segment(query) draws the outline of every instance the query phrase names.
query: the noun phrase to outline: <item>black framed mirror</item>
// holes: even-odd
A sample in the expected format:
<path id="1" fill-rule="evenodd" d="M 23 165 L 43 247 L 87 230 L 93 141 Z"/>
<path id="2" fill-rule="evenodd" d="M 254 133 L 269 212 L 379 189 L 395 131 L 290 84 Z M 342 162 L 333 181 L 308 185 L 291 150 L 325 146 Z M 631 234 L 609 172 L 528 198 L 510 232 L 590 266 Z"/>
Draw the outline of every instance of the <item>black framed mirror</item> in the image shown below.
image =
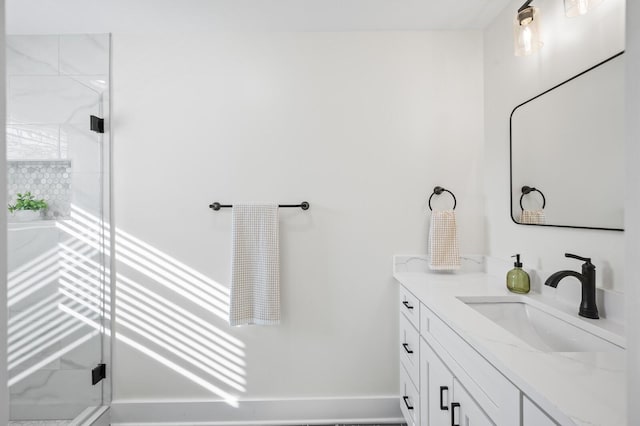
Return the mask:
<path id="1" fill-rule="evenodd" d="M 512 219 L 516 224 L 623 231 L 624 220 L 624 51 L 609 58 L 516 106 L 510 115 L 510 213 Z"/>

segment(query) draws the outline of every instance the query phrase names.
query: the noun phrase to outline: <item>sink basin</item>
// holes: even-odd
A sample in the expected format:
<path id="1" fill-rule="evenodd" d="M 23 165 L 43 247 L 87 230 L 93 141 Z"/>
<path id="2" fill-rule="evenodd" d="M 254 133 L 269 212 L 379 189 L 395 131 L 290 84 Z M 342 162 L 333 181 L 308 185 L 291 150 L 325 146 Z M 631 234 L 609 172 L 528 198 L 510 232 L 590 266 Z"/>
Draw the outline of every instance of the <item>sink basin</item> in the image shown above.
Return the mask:
<path id="1" fill-rule="evenodd" d="M 622 339 L 603 329 L 594 324 L 590 324 L 576 316 L 572 316 L 524 296 L 501 296 L 499 297 L 459 297 L 460 300 L 476 311 L 536 349 L 547 352 L 611 352 L 624 351 Z M 596 322 L 602 320 L 587 320 Z"/>

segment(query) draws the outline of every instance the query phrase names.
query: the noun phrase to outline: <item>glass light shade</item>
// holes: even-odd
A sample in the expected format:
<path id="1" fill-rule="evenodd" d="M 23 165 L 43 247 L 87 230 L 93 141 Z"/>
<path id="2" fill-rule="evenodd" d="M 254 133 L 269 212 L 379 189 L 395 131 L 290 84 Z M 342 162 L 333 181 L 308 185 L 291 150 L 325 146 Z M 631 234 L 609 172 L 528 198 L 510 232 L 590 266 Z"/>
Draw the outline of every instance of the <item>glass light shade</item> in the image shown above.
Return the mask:
<path id="1" fill-rule="evenodd" d="M 583 15 L 601 3 L 604 0 L 564 0 L 565 9 L 565 13 L 567 17 L 574 17 Z"/>
<path id="2" fill-rule="evenodd" d="M 538 8 L 528 7 L 517 14 L 516 19 L 514 22 L 514 38 L 515 56 L 526 56 L 536 52 L 544 45 L 540 38 L 539 24 L 540 18 Z"/>

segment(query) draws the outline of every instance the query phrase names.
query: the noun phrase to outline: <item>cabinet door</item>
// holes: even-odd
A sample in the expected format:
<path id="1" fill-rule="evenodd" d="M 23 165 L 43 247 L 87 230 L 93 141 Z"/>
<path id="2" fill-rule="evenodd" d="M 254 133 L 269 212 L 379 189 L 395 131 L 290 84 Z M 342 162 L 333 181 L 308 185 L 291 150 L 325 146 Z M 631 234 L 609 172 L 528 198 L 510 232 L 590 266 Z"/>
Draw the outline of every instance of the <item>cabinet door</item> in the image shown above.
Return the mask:
<path id="1" fill-rule="evenodd" d="M 525 396 L 523 396 L 523 426 L 555 426 L 558 424 L 550 418 L 547 414 L 535 405 Z"/>
<path id="2" fill-rule="evenodd" d="M 451 415 L 450 424 L 453 426 L 496 426 L 480 408 L 463 386 L 454 378 L 453 389 L 453 401 L 450 405 Z"/>
<path id="3" fill-rule="evenodd" d="M 453 377 L 451 373 L 425 340 L 421 338 L 420 347 L 420 398 L 422 411 L 421 416 L 421 426 L 427 426 L 450 425 L 450 409 L 451 397 L 453 394 Z"/>

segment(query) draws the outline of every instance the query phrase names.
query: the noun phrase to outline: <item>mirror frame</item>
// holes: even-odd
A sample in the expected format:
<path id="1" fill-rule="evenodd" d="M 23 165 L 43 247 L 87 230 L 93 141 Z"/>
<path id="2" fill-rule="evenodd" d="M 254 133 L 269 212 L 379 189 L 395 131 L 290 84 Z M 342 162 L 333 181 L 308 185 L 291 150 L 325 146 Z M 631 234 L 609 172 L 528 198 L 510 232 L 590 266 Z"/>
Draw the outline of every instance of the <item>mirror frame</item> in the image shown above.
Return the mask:
<path id="1" fill-rule="evenodd" d="M 509 214 L 513 222 L 518 225 L 529 226 L 538 226 L 582 229 L 605 230 L 612 231 L 624 231 L 624 228 L 593 227 L 589 226 L 564 225 L 544 224 L 533 224 L 521 223 L 516 220 L 513 215 L 513 203 L 514 203 L 513 188 L 513 116 L 517 109 L 561 86 L 568 83 L 592 70 L 601 66 L 625 53 L 625 51 L 623 50 L 591 67 L 550 88 L 527 100 L 516 106 L 511 112 L 509 122 L 509 141 L 510 139 L 509 165 L 510 183 L 509 187 L 510 195 Z"/>

